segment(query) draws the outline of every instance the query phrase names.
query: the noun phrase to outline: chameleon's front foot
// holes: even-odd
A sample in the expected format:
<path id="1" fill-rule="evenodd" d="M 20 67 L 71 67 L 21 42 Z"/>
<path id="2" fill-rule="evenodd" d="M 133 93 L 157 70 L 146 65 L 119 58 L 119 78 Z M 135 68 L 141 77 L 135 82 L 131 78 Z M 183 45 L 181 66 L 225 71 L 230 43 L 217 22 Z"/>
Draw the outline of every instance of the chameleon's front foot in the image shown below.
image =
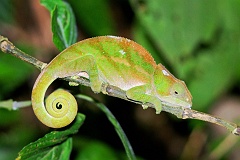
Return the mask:
<path id="1" fill-rule="evenodd" d="M 162 110 L 162 106 L 161 102 L 157 97 L 150 95 L 146 94 L 146 89 L 147 91 L 148 86 L 144 85 L 140 86 L 137 86 L 130 89 L 126 91 L 126 94 L 128 98 L 133 100 L 135 101 L 139 101 L 144 103 L 142 105 L 143 109 L 147 109 L 149 106 L 145 104 L 149 103 L 153 104 L 155 109 L 156 109 L 156 114 L 160 114 L 161 110 Z"/>
<path id="2" fill-rule="evenodd" d="M 156 111 L 155 113 L 157 114 L 161 114 L 160 113 L 162 110 L 162 104 L 160 100 L 155 98 L 152 98 L 150 103 L 152 103 Z M 147 109 L 148 107 L 148 106 L 143 104 L 142 107 L 143 105 L 143 109 Z"/>
<path id="3" fill-rule="evenodd" d="M 156 110 L 156 114 L 160 114 L 160 113 L 162 110 L 162 105 L 160 104 L 156 105 L 158 104 L 154 104 L 155 110 Z M 142 104 L 142 107 L 144 110 L 149 108 L 149 106 L 145 104 Z"/>

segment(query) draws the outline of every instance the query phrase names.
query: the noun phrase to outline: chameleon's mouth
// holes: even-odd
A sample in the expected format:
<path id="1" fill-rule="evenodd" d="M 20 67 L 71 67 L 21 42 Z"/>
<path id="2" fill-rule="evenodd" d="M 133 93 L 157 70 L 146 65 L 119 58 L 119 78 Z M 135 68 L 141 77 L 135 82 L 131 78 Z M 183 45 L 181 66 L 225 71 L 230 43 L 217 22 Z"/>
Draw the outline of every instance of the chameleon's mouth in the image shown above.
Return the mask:
<path id="1" fill-rule="evenodd" d="M 175 101 L 171 100 L 170 102 L 166 101 L 162 101 L 162 104 L 166 106 L 175 107 L 180 107 L 187 108 L 191 109 L 192 105 L 191 103 L 188 103 L 184 101 L 177 100 Z"/>

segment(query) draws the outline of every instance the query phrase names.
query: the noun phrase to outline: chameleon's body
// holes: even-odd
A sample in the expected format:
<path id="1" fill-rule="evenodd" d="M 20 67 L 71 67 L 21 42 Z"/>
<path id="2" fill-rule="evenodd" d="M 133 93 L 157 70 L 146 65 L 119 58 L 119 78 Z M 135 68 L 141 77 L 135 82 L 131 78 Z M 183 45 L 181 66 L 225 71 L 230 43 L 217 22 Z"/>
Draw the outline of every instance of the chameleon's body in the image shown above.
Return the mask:
<path id="1" fill-rule="evenodd" d="M 59 128 L 68 125 L 75 118 L 69 119 L 69 115 L 62 120 L 60 118 L 51 116 L 45 111 L 44 98 L 45 93 L 50 84 L 56 79 L 71 76 L 83 76 L 89 78 L 91 87 L 94 92 L 100 93 L 102 84 L 109 84 L 117 87 L 125 91 L 128 98 L 135 101 L 143 102 L 143 107 L 146 108 L 144 104 L 148 102 L 154 105 L 157 113 L 160 113 L 162 106 L 162 102 L 170 106 L 180 106 L 190 108 L 191 106 L 191 95 L 184 82 L 175 78 L 165 67 L 160 64 L 157 65 L 151 55 L 140 45 L 130 40 L 124 38 L 111 36 L 102 36 L 83 40 L 69 47 L 53 59 L 41 73 L 35 83 L 32 94 L 32 101 L 33 109 L 38 118 L 46 125 L 55 128 Z M 61 105 L 59 109 L 58 103 L 54 101 L 53 110 L 60 110 L 65 106 Z M 69 114 L 76 114 L 77 109 L 72 109 Z M 53 98 L 54 100 L 57 96 L 55 94 Z M 53 120 L 48 120 L 49 116 Z M 62 125 L 61 121 L 66 121 Z M 77 105 L 74 98 L 74 104 Z M 60 90 L 62 95 L 63 90 Z M 68 98 L 64 98 L 63 99 L 68 100 Z"/>

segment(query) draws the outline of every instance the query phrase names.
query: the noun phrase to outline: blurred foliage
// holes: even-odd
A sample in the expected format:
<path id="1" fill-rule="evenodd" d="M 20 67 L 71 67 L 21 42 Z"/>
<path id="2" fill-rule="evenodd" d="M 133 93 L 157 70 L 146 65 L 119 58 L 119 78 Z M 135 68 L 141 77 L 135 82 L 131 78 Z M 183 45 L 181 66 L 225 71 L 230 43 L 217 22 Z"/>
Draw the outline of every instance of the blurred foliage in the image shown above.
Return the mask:
<path id="1" fill-rule="evenodd" d="M 4 95 L 6 96 L 7 95 L 15 89 L 20 86 L 20 84 L 24 83 L 29 76 L 30 78 L 32 71 L 33 73 L 33 68 L 28 64 L 20 60 L 21 59 L 14 58 L 10 55 L 4 54 L 0 51 L 0 71 L 1 69 L 0 76 L 0 84 L 1 88 L 0 93 L 0 98 L 1 100 Z M 29 46 L 28 50 L 31 54 L 32 51 L 30 47 Z M 23 47 L 18 47 L 21 48 L 26 48 L 21 45 Z"/>
<path id="2" fill-rule="evenodd" d="M 84 148 L 81 151 L 78 155 L 76 159 L 82 160 L 85 159 L 97 160 L 101 160 L 103 156 L 106 159 L 116 160 L 118 159 L 116 154 L 114 154 L 114 149 L 113 151 L 110 147 L 103 143 L 99 142 L 88 142 Z M 95 151 L 93 155 L 93 150 Z"/>
<path id="3" fill-rule="evenodd" d="M 111 1 L 107 0 L 83 0 L 79 1 L 69 0 L 70 6 L 61 8 L 54 8 L 54 4 L 49 4 L 45 5 L 51 13 L 52 17 L 52 29 L 56 47 L 60 50 L 65 48 L 76 41 L 76 37 L 89 37 L 103 35 L 119 35 L 131 38 L 142 45 L 150 51 L 156 61 L 163 64 L 177 77 L 185 81 L 191 92 L 193 97 L 193 108 L 200 111 L 209 112 L 213 104 L 223 95 L 228 93 L 235 94 L 239 97 L 240 67 L 240 51 L 239 47 L 240 37 L 240 0 L 213 0 L 209 1 L 205 0 L 195 0 L 197 1 L 185 0 L 181 1 L 173 0 L 166 1 L 160 0 L 115 0 Z M 0 154 L 2 159 L 12 159 L 16 157 L 21 148 L 30 142 L 40 137 L 46 130 L 33 127 L 29 124 L 25 126 L 28 121 L 22 119 L 27 114 L 23 111 L 9 111 L 0 109 Z M 27 81 L 34 81 L 29 79 L 33 71 L 32 67 L 18 59 L 6 54 L 0 53 L 0 100 L 18 97 L 26 90 L 30 90 Z M 149 144 L 144 143 L 146 139 L 150 139 L 154 137 L 150 129 L 146 127 L 149 133 L 145 134 L 135 131 L 134 133 L 128 132 L 132 139 L 141 137 L 137 143 L 133 145 L 133 149 L 137 150 L 136 154 L 142 156 L 146 159 L 173 159 L 180 156 L 184 147 L 179 143 L 177 148 L 181 148 L 179 152 L 173 149 L 169 149 L 173 144 L 168 139 L 168 145 L 160 149 L 155 146 L 159 139 Z M 10 0 L 1 0 L 0 11 L 0 34 L 9 37 L 10 33 L 18 35 L 16 29 L 18 26 L 19 16 L 22 8 L 17 6 L 21 3 L 26 7 L 31 7 L 31 3 L 23 1 L 18 2 Z M 96 155 L 104 156 L 110 158 L 116 156 L 115 148 L 109 146 L 102 142 L 92 140 L 81 148 L 81 152 L 77 151 L 75 159 L 82 159 L 86 157 L 92 156 L 91 151 L 95 151 Z M 224 136 L 216 139 L 212 137 L 208 135 L 207 147 L 202 149 L 198 156 L 191 159 L 197 159 L 205 157 L 224 142 Z M 189 131 L 183 126 L 179 127 L 178 121 L 169 129 L 170 124 L 169 119 L 164 127 L 167 135 L 171 136 L 171 130 L 177 127 L 175 135 L 178 134 L 179 142 L 183 139 L 191 139 Z M 19 42 L 22 38 L 13 39 L 14 44 L 27 53 L 33 53 L 37 50 L 39 46 L 32 46 L 31 41 Z M 225 154 L 219 159 L 228 159 L 234 149 L 239 149 L 239 139 L 233 147 L 226 149 Z M 59 24 L 59 20 L 53 16 L 66 12 L 70 15 L 67 18 L 62 16 L 62 24 Z M 72 16 L 75 15 L 79 33 L 77 36 L 75 21 Z M 124 113 L 122 120 L 129 116 L 134 116 L 129 113 Z M 127 122 L 129 128 L 135 128 L 134 123 Z M 38 10 L 31 9 L 29 13 L 34 13 Z M 67 3 L 57 0 L 65 6 Z M 118 26 L 124 26 L 123 23 L 127 23 L 123 29 Z M 64 28 L 53 28 L 60 25 Z M 29 99 L 29 95 L 22 98 Z M 180 133 L 184 135 L 179 135 L 180 130 L 185 130 Z M 42 0 L 42 2 L 51 2 L 46 0 Z M 121 112 L 115 112 L 120 116 Z M 165 131 L 161 129 L 161 135 Z M 123 107 L 117 111 L 124 110 Z M 148 150 L 150 154 L 144 153 Z M 46 48 L 45 45 L 40 48 Z M 53 57 L 50 54 L 46 56 Z M 154 120 L 149 123 L 155 123 Z M 210 131 L 204 130 L 210 134 Z M 194 127 L 198 124 L 194 123 Z M 61 30 L 61 32 L 55 32 Z"/>
<path id="4" fill-rule="evenodd" d="M 1 0 L 0 11 L 0 22 L 4 22 L 11 23 L 13 20 L 13 12 L 14 14 L 12 3 L 11 5 L 11 1 L 7 0 Z"/>
<path id="5" fill-rule="evenodd" d="M 137 25 L 141 25 L 143 31 L 136 32 L 137 37 L 138 32 L 145 32 L 145 39 L 150 39 L 152 46 L 158 51 L 154 52 L 151 52 L 153 55 L 163 57 L 162 63 L 170 67 L 176 76 L 185 80 L 193 96 L 193 107 L 198 110 L 207 111 L 210 104 L 218 97 L 239 82 L 239 74 L 240 62 L 239 64 L 240 56 L 239 50 L 240 34 L 240 29 L 237 23 L 240 23 L 240 11 L 234 8 L 239 5 L 240 1 L 233 0 L 227 1 L 218 1 L 214 0 L 210 1 L 190 1 L 192 0 L 179 1 L 171 0 L 167 2 L 163 1 L 156 1 L 152 0 L 146 1 L 138 1 L 132 0 L 132 5 L 140 23 L 135 24 Z M 143 41 L 143 46 L 145 46 Z"/>
<path id="6" fill-rule="evenodd" d="M 96 1 L 92 0 L 80 0 L 82 1 L 69 0 L 69 3 L 72 4 L 72 7 L 74 11 L 76 18 L 81 27 L 91 36 L 111 35 L 116 33 L 116 26 L 115 26 L 113 17 L 111 13 L 112 12 L 110 8 L 109 1 L 107 0 L 100 0 Z"/>

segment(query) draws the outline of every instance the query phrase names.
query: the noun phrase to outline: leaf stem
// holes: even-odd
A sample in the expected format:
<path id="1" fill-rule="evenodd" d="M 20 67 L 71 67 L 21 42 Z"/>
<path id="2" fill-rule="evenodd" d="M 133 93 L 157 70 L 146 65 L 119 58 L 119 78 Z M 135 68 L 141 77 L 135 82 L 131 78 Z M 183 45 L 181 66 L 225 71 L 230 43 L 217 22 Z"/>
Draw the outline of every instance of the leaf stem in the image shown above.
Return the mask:
<path id="1" fill-rule="evenodd" d="M 101 103 L 95 100 L 90 97 L 86 96 L 87 95 L 78 94 L 76 97 L 80 98 L 93 103 L 94 104 L 105 113 L 107 117 L 114 127 L 116 131 L 122 142 L 128 157 L 131 160 L 135 160 L 136 158 L 134 152 L 130 143 L 122 128 L 119 123 L 115 117 L 107 107 Z"/>

